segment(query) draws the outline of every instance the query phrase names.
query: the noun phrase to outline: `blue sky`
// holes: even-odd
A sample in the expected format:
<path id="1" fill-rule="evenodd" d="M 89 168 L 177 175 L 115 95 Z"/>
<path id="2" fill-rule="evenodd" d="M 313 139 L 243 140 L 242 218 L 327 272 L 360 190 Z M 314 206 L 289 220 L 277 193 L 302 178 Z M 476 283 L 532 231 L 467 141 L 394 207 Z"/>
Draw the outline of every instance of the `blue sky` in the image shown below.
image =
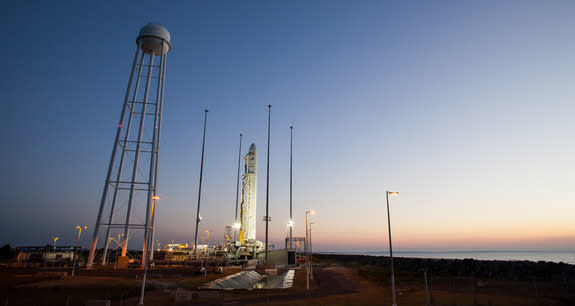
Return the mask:
<path id="1" fill-rule="evenodd" d="M 140 28 L 149 22 L 161 23 L 171 32 L 173 48 L 167 59 L 165 109 L 160 159 L 158 234 L 160 241 L 191 242 L 193 234 L 201 149 L 203 108 L 210 107 L 202 205 L 203 229 L 212 229 L 217 240 L 223 236 L 223 228 L 233 222 L 238 133 L 247 132 L 243 149 L 256 142 L 259 156 L 258 216 L 264 216 L 267 103 L 272 104 L 272 128 L 270 196 L 270 239 L 278 244 L 286 236 L 289 211 L 289 125 L 294 124 L 294 208 L 297 235 L 304 236 L 304 210 L 317 209 L 314 243 L 319 250 L 386 250 L 385 190 L 401 191 L 400 197 L 391 201 L 394 242 L 399 249 L 572 249 L 574 240 L 575 152 L 573 141 L 575 42 L 572 38 L 574 4 L 569 1 L 360 1 L 203 1 L 162 3 L 147 1 L 119 3 L 107 2 L 80 3 L 70 2 L 49 3 L 2 3 L 0 23 L 5 30 L 0 64 L 1 130 L 1 185 L 0 243 L 24 245 L 49 243 L 53 235 L 61 236 L 59 243 L 73 244 L 75 225 L 89 225 L 85 246 L 93 229 L 112 144 Z M 258 237 L 263 240 L 263 222 L 258 223 Z"/>

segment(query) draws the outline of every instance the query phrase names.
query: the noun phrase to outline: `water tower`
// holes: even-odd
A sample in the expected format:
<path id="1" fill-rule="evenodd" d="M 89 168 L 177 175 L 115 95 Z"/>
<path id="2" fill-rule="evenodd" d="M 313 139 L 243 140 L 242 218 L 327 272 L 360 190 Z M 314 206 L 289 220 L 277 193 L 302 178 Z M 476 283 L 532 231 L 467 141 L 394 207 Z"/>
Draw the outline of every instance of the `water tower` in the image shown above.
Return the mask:
<path id="1" fill-rule="evenodd" d="M 150 23 L 142 27 L 136 40 L 137 46 L 114 142 L 91 245 L 87 266 L 92 267 L 100 234 L 104 235 L 102 241 L 104 249 L 101 259 L 102 264 L 106 263 L 108 250 L 112 247 L 121 247 L 121 255 L 125 258 L 129 241 L 134 238 L 131 230 L 143 231 L 144 250 L 147 245 L 153 245 L 154 219 L 154 208 L 157 197 L 156 190 L 158 179 L 158 160 L 165 75 L 166 55 L 171 49 L 170 34 L 162 25 Z M 148 254 L 144 251 L 142 257 L 145 263 Z"/>

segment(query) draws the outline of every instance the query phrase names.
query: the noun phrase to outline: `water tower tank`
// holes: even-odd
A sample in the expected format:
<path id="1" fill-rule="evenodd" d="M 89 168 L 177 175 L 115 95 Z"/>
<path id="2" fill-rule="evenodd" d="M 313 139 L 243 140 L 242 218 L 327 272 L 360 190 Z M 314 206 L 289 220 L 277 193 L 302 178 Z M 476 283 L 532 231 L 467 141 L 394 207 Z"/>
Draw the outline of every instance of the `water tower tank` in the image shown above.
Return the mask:
<path id="1" fill-rule="evenodd" d="M 97 216 L 86 266 L 91 268 L 96 257 L 99 235 L 103 233 L 103 251 L 99 257 L 103 266 L 107 264 L 107 254 L 111 247 L 111 238 L 118 234 L 117 246 L 121 246 L 121 256 L 127 256 L 128 248 L 128 238 L 143 241 L 141 267 L 147 267 L 148 259 L 153 258 L 154 249 L 149 247 L 154 243 L 154 208 L 157 197 L 157 175 L 159 156 L 159 147 L 165 79 L 167 53 L 171 50 L 170 34 L 162 25 L 150 23 L 142 27 L 137 38 L 137 44 L 120 118 L 117 127 L 115 139 Z M 133 238 L 136 230 L 143 230 L 143 237 Z M 145 214 L 145 218 L 135 219 Z M 128 261 L 118 261 L 119 265 Z"/>
<path id="2" fill-rule="evenodd" d="M 144 52 L 150 54 L 152 53 L 158 55 L 162 54 L 162 46 L 164 43 L 164 54 L 171 51 L 170 34 L 166 28 L 159 24 L 150 23 L 141 28 L 141 29 L 137 39 L 137 43 L 141 43 L 141 47 Z"/>

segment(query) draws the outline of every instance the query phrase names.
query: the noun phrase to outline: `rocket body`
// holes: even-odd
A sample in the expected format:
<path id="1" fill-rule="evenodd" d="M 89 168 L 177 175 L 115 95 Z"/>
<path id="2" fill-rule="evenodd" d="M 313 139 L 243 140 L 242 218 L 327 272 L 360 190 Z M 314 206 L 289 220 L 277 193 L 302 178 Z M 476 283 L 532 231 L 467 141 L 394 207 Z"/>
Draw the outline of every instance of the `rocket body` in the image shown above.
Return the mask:
<path id="1" fill-rule="evenodd" d="M 242 225 L 244 232 L 244 238 L 248 241 L 255 241 L 256 237 L 256 222 L 257 220 L 256 215 L 257 175 L 257 152 L 255 144 L 251 144 L 248 153 L 244 156 L 245 166 L 245 171 L 242 177 L 242 210 L 243 214 L 242 219 Z"/>

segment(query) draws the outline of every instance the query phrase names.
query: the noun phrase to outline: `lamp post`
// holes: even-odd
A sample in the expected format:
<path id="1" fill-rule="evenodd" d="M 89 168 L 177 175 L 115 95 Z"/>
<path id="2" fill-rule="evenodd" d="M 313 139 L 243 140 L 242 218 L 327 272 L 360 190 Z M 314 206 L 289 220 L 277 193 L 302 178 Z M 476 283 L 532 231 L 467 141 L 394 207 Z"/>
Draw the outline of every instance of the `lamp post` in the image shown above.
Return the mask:
<path id="1" fill-rule="evenodd" d="M 124 239 L 122 239 L 123 233 L 118 233 L 117 236 L 119 238 L 110 237 L 109 239 L 109 243 L 110 247 L 112 245 L 112 241 L 116 243 L 116 247 L 114 250 L 114 269 L 118 268 L 117 267 L 117 263 L 118 257 L 117 250 L 122 247 L 122 246 L 124 242 L 127 243 L 128 238 Z M 110 255 L 108 254 L 110 253 L 106 253 L 106 256 Z M 103 262 L 107 262 L 107 260 Z"/>
<path id="2" fill-rule="evenodd" d="M 309 238 L 309 234 L 308 227 L 312 227 L 309 223 L 309 214 L 315 214 L 315 210 L 309 210 L 305 212 L 306 214 L 306 232 L 305 245 L 306 261 L 305 260 L 306 267 L 306 289 L 309 290 L 310 267 L 309 263 L 310 259 L 309 252 L 310 247 Z"/>
<path id="3" fill-rule="evenodd" d="M 312 259 L 313 255 L 312 238 L 312 225 L 317 223 L 315 222 L 310 222 L 309 229 L 309 240 L 310 258 L 310 277 L 312 281 L 313 279 L 313 268 Z"/>
<path id="4" fill-rule="evenodd" d="M 55 252 L 56 245 L 56 241 L 60 238 L 58 237 L 52 237 L 53 243 L 53 249 Z"/>
<path id="5" fill-rule="evenodd" d="M 156 213 L 155 204 L 156 200 L 160 200 L 160 197 L 156 195 L 152 197 L 152 206 L 150 218 L 150 223 L 151 227 L 149 233 L 148 241 L 146 244 L 147 248 L 149 248 L 148 253 L 147 262 L 149 262 L 153 261 L 154 247 L 154 235 L 155 227 L 154 229 L 155 217 L 155 211 Z"/>
<path id="6" fill-rule="evenodd" d="M 144 267 L 144 274 L 142 280 L 141 294 L 140 298 L 139 305 L 144 305 L 144 298 L 145 286 L 147 274 L 149 258 L 147 258 L 149 245 L 151 244 L 150 237 L 152 236 L 150 232 L 148 232 L 148 237 L 145 237 L 146 240 L 143 254 L 142 259 Z M 153 197 L 152 195 L 152 214 L 151 218 L 153 215 L 153 211 L 156 199 L 157 200 L 161 198 L 155 194 Z"/>
<path id="7" fill-rule="evenodd" d="M 114 242 L 115 240 L 115 238 L 111 237 L 109 237 L 108 240 L 108 245 L 111 246 L 113 240 Z M 108 253 L 112 253 L 110 252 L 106 252 L 106 258 L 102 259 L 107 263 L 108 262 L 107 257 L 111 255 Z M 115 264 L 114 266 L 114 270 L 116 268 Z"/>
<path id="8" fill-rule="evenodd" d="M 155 214 L 158 212 L 155 208 L 155 201 L 160 199 L 160 197 L 156 195 L 157 196 L 152 196 L 152 206 L 150 224 L 151 226 L 150 230 L 149 245 L 149 261 L 153 263 L 154 253 L 155 230 Z"/>
<path id="9" fill-rule="evenodd" d="M 77 256 L 79 245 L 80 238 L 82 230 L 83 229 L 87 229 L 87 226 L 77 226 L 74 228 L 78 229 L 78 234 L 75 252 L 74 251 L 73 264 L 73 268 L 71 273 L 71 277 L 75 275 L 75 270 L 77 262 Z"/>
<path id="10" fill-rule="evenodd" d="M 399 195 L 399 192 L 396 192 L 386 191 L 387 214 L 388 223 L 389 243 L 390 258 L 391 264 L 391 272 L 392 290 L 393 306 L 397 306 L 396 297 L 396 292 L 395 283 L 394 271 L 393 254 L 392 249 L 391 228 L 390 223 L 389 202 L 389 196 Z"/>

